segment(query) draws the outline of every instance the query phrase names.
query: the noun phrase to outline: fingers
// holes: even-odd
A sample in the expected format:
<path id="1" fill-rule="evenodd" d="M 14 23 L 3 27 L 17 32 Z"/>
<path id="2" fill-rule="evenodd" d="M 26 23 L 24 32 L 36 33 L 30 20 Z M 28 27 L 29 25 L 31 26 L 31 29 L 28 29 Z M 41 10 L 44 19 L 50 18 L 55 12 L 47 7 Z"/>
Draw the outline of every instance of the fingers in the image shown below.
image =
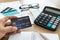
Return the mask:
<path id="1" fill-rule="evenodd" d="M 5 22 L 5 26 L 11 26 L 11 22 L 7 22 L 6 24 Z"/>
<path id="2" fill-rule="evenodd" d="M 15 16 L 8 16 L 6 17 L 1 20 L 0 21 L 1 25 L 0 23 L 1 26 L 5 26 L 5 23 L 9 20 L 14 18 L 18 18 Z"/>
<path id="3" fill-rule="evenodd" d="M 8 16 L 2 19 L 3 24 L 4 23 L 8 20 L 10 19 L 17 18 L 16 16 Z"/>
<path id="4" fill-rule="evenodd" d="M 7 33 L 10 35 L 18 33 L 22 32 L 20 31 L 22 30 L 18 30 L 10 33 Z"/>
<path id="5" fill-rule="evenodd" d="M 14 34 L 22 32 L 20 31 L 22 30 L 17 30 L 17 28 L 15 27 L 10 26 L 5 28 L 5 33 L 8 34 Z"/>
<path id="6" fill-rule="evenodd" d="M 4 25 L 8 27 L 12 25 L 10 24 L 12 23 L 8 22 Z M 13 32 L 12 34 L 19 33 L 21 32 L 20 28 L 19 30 Z"/>
<path id="7" fill-rule="evenodd" d="M 10 27 L 5 27 L 5 32 L 8 33 L 14 32 L 18 30 L 17 29 L 16 27 L 8 26 Z"/>
<path id="8" fill-rule="evenodd" d="M 16 31 L 10 33 L 5 34 L 7 35 L 12 35 L 18 33 L 20 33 L 22 31 L 20 30 Z"/>
<path id="9" fill-rule="evenodd" d="M 18 31 L 17 29 L 17 33 L 20 33 L 21 32 L 20 28 Z"/>

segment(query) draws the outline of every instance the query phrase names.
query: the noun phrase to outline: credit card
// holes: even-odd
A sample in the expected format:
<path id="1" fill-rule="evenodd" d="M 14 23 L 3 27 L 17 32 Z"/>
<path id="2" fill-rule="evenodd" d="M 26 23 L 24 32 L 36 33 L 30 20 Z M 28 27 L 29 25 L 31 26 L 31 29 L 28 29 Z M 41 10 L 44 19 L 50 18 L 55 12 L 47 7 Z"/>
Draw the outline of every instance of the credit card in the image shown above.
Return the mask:
<path id="1" fill-rule="evenodd" d="M 1 13 L 5 16 L 12 16 L 20 13 L 16 10 L 16 9 L 8 7 L 1 11 Z"/>
<path id="2" fill-rule="evenodd" d="M 11 25 L 14 26 L 15 26 L 19 29 L 28 28 L 26 27 L 31 27 L 32 25 L 30 21 L 30 20 L 29 16 L 25 16 L 23 17 L 11 19 Z"/>

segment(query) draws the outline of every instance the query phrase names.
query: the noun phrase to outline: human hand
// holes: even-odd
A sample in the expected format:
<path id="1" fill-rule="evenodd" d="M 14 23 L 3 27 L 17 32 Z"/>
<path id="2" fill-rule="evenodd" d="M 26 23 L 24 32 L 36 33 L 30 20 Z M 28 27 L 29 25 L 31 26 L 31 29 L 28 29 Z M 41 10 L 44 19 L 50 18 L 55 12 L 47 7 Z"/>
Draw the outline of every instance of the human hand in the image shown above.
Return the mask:
<path id="1" fill-rule="evenodd" d="M 12 27 L 11 24 L 11 22 L 6 22 L 9 20 L 13 18 L 18 18 L 14 16 L 9 16 L 7 17 L 6 17 L 0 20 L 0 39 L 6 35 L 7 34 L 20 32 L 22 31 L 18 30 L 17 29 L 16 27 Z"/>

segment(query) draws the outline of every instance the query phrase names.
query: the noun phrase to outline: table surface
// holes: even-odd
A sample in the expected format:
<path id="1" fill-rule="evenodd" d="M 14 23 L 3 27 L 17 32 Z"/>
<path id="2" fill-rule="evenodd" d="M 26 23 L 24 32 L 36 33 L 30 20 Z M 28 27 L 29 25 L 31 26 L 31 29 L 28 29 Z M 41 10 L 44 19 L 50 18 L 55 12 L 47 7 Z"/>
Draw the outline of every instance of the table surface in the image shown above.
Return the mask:
<path id="1" fill-rule="evenodd" d="M 53 32 L 53 31 L 47 30 L 47 29 L 43 28 L 34 24 L 31 28 L 25 29 L 23 31 L 35 31 L 35 32 L 39 32 L 39 33 L 53 33 L 53 34 L 58 34 L 60 39 L 60 25 L 56 31 Z M 12 1 L 12 0 L 0 0 L 0 2 L 9 2 Z M 8 37 L 3 38 L 2 40 L 7 40 L 8 39 Z M 13 0 L 14 1 L 14 0 Z M 20 1 L 21 2 L 21 1 Z M 59 5 L 58 5 L 59 6 Z"/>

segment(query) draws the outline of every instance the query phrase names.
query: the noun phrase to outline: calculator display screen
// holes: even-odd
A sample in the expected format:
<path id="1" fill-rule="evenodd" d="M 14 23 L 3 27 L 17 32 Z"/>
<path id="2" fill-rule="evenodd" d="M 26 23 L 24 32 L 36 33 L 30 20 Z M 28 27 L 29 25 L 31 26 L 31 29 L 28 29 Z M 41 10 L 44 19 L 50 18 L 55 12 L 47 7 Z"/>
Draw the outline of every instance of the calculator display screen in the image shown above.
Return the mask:
<path id="1" fill-rule="evenodd" d="M 56 14 L 60 14 L 60 11 L 54 10 L 55 9 L 46 8 L 45 11 L 51 12 Z"/>

